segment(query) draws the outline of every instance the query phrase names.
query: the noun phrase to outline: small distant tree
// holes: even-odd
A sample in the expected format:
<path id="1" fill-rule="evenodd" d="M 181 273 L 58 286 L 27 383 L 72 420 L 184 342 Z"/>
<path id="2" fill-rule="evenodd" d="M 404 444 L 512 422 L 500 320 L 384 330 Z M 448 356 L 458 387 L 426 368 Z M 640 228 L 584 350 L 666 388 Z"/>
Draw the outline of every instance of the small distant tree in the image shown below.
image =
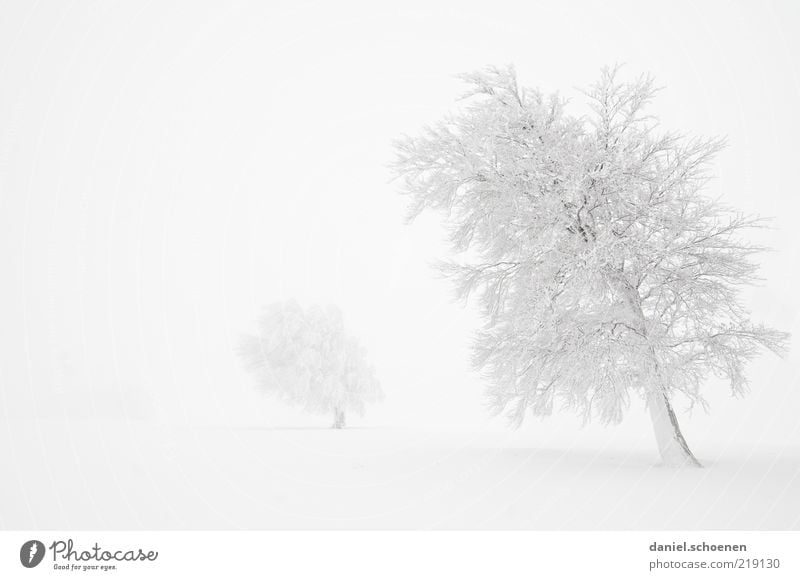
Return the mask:
<path id="1" fill-rule="evenodd" d="M 326 308 L 313 307 L 305 311 L 295 302 L 280 302 L 267 307 L 258 321 L 258 334 L 243 337 L 239 346 L 239 353 L 247 370 L 253 374 L 259 389 L 312 413 L 333 415 L 333 429 L 345 428 L 347 411 L 363 415 L 366 404 L 381 400 L 383 395 L 373 369 L 367 362 L 366 353 L 357 340 L 346 335 L 340 310 L 333 305 Z"/>
<path id="2" fill-rule="evenodd" d="M 441 266 L 463 299 L 476 292 L 486 321 L 475 345 L 475 364 L 488 374 L 490 405 L 519 425 L 529 410 L 536 415 L 550 415 L 556 402 L 576 410 L 587 420 L 595 414 L 604 422 L 619 422 L 633 395 L 646 400 L 663 462 L 698 465 L 681 432 L 671 403 L 678 392 L 705 407 L 700 388 L 711 373 L 727 378 L 734 395 L 746 390 L 745 364 L 762 347 L 781 353 L 789 335 L 750 321 L 738 295 L 742 286 L 756 281 L 757 266 L 751 259 L 762 249 L 741 237 L 745 230 L 764 226 L 762 219 L 740 214 L 703 194 L 710 163 L 723 144 L 720 140 L 657 133 L 655 120 L 644 111 L 656 92 L 650 77 L 620 83 L 615 70 L 604 70 L 598 82 L 586 92 L 592 113 L 580 118 L 566 114 L 563 99 L 519 86 L 513 69 L 490 69 L 463 77 L 470 86 L 465 109 L 416 135 L 398 140 L 395 169 L 411 202 L 410 220 L 426 209 L 443 211 L 456 259 Z"/>

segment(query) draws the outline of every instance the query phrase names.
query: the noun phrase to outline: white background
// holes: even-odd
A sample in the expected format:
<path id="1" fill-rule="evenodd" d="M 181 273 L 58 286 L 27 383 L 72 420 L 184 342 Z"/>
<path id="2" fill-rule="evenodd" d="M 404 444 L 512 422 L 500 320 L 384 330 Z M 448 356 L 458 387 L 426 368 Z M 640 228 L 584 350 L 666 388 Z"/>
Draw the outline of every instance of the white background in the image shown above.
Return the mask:
<path id="1" fill-rule="evenodd" d="M 435 121 L 453 107 L 463 88 L 454 75 L 492 64 L 515 64 L 521 83 L 563 92 L 581 113 L 579 89 L 593 82 L 603 64 L 625 63 L 624 75 L 651 73 L 664 88 L 654 108 L 666 128 L 730 138 L 717 162 L 710 190 L 745 211 L 775 216 L 774 230 L 755 236 L 776 249 L 763 260 L 764 285 L 746 293 L 755 318 L 799 336 L 797 301 L 800 248 L 796 232 L 800 77 L 797 5 L 791 2 L 516 2 L 158 3 L 100 2 L 3 2 L 0 15 L 0 352 L 0 460 L 11 475 L 0 482 L 0 527 L 287 527 L 487 525 L 492 509 L 480 517 L 452 518 L 454 512 L 473 514 L 473 502 L 499 494 L 493 472 L 527 482 L 549 472 L 553 478 L 540 492 L 558 490 L 564 481 L 596 480 L 583 469 L 600 464 L 609 488 L 654 479 L 644 493 L 671 489 L 671 480 L 650 469 L 656 453 L 642 403 L 635 401 L 622 426 L 584 428 L 567 414 L 508 433 L 502 420 L 486 417 L 481 380 L 467 365 L 471 334 L 479 322 L 471 310 L 450 301 L 450 289 L 429 268 L 446 250 L 435 218 L 403 224 L 404 202 L 388 172 L 392 139 Z M 590 501 L 619 506 L 609 513 L 555 512 L 495 520 L 500 527 L 796 527 L 800 446 L 797 347 L 786 359 L 766 355 L 750 366 L 751 394 L 731 400 L 724 383 L 708 381 L 711 414 L 680 412 L 685 435 L 710 472 L 677 486 L 683 494 L 717 480 L 696 505 L 682 501 L 656 511 L 625 513 L 626 499 L 611 490 Z M 289 297 L 342 306 L 348 326 L 368 348 L 382 381 L 386 402 L 350 424 L 366 429 L 342 444 L 304 427 L 326 427 L 330 418 L 309 417 L 256 394 L 232 349 L 265 303 Z M 345 524 L 360 497 L 356 486 L 390 480 L 407 493 L 406 480 L 466 448 L 477 450 L 443 475 L 420 476 L 412 501 L 459 486 L 465 491 L 460 505 L 426 520 L 427 508 L 398 519 L 376 517 L 397 507 L 397 495 L 379 496 L 356 523 Z M 301 510 L 319 491 L 314 484 L 354 491 L 351 499 L 323 494 L 320 505 Z M 525 470 L 552 456 L 572 466 L 567 473 Z M 313 470 L 315 458 L 334 465 L 342 455 L 347 469 L 329 477 Z M 198 487 L 196 503 L 177 507 L 187 496 L 172 467 Z M 630 477 L 615 480 L 620 462 L 634 461 Z M 203 488 L 221 470 L 231 475 Z M 269 468 L 287 476 L 279 486 Z"/>

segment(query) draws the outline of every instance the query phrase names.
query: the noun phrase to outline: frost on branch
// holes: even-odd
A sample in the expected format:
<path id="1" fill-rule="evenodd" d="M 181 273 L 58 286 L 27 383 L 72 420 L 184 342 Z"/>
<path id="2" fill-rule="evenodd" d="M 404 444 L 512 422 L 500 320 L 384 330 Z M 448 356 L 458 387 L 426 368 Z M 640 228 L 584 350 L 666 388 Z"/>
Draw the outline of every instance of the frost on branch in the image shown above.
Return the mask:
<path id="1" fill-rule="evenodd" d="M 333 415 L 335 428 L 344 427 L 345 414 L 348 410 L 363 416 L 366 404 L 383 400 L 383 395 L 373 369 L 366 360 L 366 353 L 356 340 L 345 333 L 341 312 L 334 305 L 326 308 L 313 307 L 305 311 L 295 302 L 281 302 L 267 307 L 258 321 L 257 334 L 243 337 L 238 350 L 245 367 L 255 378 L 259 389 L 312 413 Z"/>
<path id="2" fill-rule="evenodd" d="M 635 394 L 674 420 L 669 401 L 677 391 L 702 405 L 701 386 L 710 373 L 727 378 L 734 393 L 745 390 L 744 366 L 762 347 L 781 353 L 789 336 L 750 321 L 738 295 L 742 286 L 757 281 L 754 256 L 763 249 L 746 241 L 745 232 L 766 225 L 760 218 L 741 215 L 703 194 L 710 164 L 724 142 L 660 132 L 645 108 L 657 92 L 649 76 L 630 82 L 619 82 L 616 69 L 603 71 L 597 83 L 584 92 L 593 113 L 581 119 L 567 114 L 563 98 L 519 87 L 513 69 L 489 69 L 462 77 L 469 85 L 462 110 L 414 136 L 397 141 L 394 168 L 410 201 L 410 219 L 427 209 L 442 211 L 455 258 L 441 267 L 461 298 L 477 295 L 486 321 L 475 342 L 475 364 L 487 374 L 490 405 L 518 424 L 528 412 L 547 416 L 556 405 L 575 409 L 587 419 L 596 414 L 603 422 L 618 422 Z"/>

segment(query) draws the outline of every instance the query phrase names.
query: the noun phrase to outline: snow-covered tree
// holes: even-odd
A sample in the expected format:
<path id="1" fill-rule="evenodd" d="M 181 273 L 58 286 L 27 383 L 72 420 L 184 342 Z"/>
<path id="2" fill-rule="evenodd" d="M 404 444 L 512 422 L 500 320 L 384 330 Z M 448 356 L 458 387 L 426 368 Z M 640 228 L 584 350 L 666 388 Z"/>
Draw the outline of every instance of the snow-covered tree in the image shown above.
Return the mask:
<path id="1" fill-rule="evenodd" d="M 382 400 L 383 394 L 373 369 L 367 362 L 365 351 L 356 340 L 345 333 L 341 312 L 335 305 L 326 308 L 312 307 L 305 311 L 294 301 L 275 303 L 265 308 L 258 322 L 258 333 L 242 337 L 238 351 L 247 370 L 254 375 L 259 389 L 272 394 L 289 403 L 303 408 L 307 411 L 320 414 L 333 413 L 333 427 L 339 429 L 345 426 L 347 411 L 363 415 L 366 404 Z"/>
<path id="2" fill-rule="evenodd" d="M 644 111 L 656 92 L 649 76 L 630 82 L 619 82 L 617 70 L 604 69 L 598 82 L 585 93 L 593 112 L 580 118 L 566 113 L 564 99 L 519 86 L 513 69 L 491 69 L 463 76 L 470 86 L 466 107 L 416 136 L 399 139 L 394 169 L 411 201 L 410 220 L 426 209 L 443 211 L 456 259 L 441 265 L 462 298 L 477 294 L 486 323 L 477 336 L 474 359 L 490 380 L 488 394 L 492 408 L 520 425 L 529 409 L 535 415 L 549 415 L 556 404 L 577 410 L 587 420 L 595 414 L 605 423 L 620 421 L 633 396 L 641 396 L 649 410 L 664 463 L 699 465 L 682 436 L 672 404 L 677 393 L 705 407 L 700 388 L 711 373 L 728 379 L 734 395 L 746 391 L 745 364 L 762 347 L 781 353 L 789 335 L 751 322 L 738 294 L 743 285 L 755 282 L 757 267 L 751 258 L 763 249 L 745 240 L 741 233 L 765 225 L 762 219 L 739 214 L 705 193 L 709 165 L 723 141 L 659 132 L 656 121 Z"/>

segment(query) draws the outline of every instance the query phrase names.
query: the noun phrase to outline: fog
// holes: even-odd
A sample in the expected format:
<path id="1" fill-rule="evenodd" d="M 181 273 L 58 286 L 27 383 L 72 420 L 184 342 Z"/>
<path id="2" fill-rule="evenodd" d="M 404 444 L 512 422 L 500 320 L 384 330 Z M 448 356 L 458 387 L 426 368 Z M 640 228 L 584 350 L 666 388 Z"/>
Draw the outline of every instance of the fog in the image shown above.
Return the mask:
<path id="1" fill-rule="evenodd" d="M 57 424 L 130 423 L 188 427 L 327 426 L 329 419 L 305 415 L 257 393 L 233 351 L 239 335 L 249 331 L 263 304 L 292 297 L 305 304 L 339 304 L 351 332 L 368 348 L 387 398 L 354 425 L 379 427 L 456 426 L 469 432 L 505 431 L 505 422 L 485 413 L 482 378 L 469 367 L 469 343 L 480 322 L 471 306 L 451 301 L 451 289 L 431 267 L 447 250 L 439 223 L 430 215 L 406 225 L 405 202 L 391 178 L 392 140 L 434 121 L 453 108 L 464 89 L 456 75 L 490 65 L 515 64 L 521 84 L 561 91 L 580 113 L 580 89 L 593 82 L 604 64 L 624 63 L 623 76 L 652 73 L 663 90 L 653 108 L 665 127 L 702 135 L 728 135 L 729 146 L 717 160 L 710 192 L 744 211 L 774 216 L 773 229 L 755 236 L 776 250 L 763 258 L 763 284 L 746 293 L 754 318 L 799 336 L 800 245 L 794 223 L 800 207 L 795 176 L 800 128 L 797 8 L 793 3 L 677 2 L 668 7 L 638 2 L 411 2 L 391 6 L 368 2 L 8 3 L 0 20 L 0 325 L 0 415 L 7 449 L 23 449 L 32 433 L 38 434 L 37 457 L 50 460 L 48 440 L 62 432 Z M 784 360 L 767 354 L 750 366 L 751 394 L 732 400 L 724 383 L 709 381 L 710 414 L 680 412 L 685 434 L 701 455 L 721 449 L 763 450 L 796 458 L 800 450 L 800 359 L 794 347 Z M 625 445 L 653 435 L 641 401 L 636 401 L 620 427 L 583 426 L 570 414 L 528 421 L 517 434 L 528 446 L 560 434 L 572 445 L 590 447 L 600 441 Z"/>

